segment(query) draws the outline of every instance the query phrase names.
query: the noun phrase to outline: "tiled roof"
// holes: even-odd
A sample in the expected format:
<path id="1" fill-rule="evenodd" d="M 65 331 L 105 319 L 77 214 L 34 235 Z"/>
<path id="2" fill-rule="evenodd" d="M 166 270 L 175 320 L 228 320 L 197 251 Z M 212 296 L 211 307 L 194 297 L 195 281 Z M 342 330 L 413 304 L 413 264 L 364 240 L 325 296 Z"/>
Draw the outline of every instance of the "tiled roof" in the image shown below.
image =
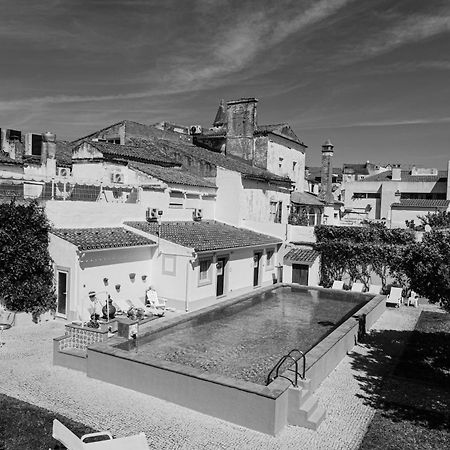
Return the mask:
<path id="1" fill-rule="evenodd" d="M 314 262 L 318 257 L 320 255 L 318 251 L 305 247 L 297 247 L 292 249 L 284 256 L 284 260 L 299 262 L 303 262 L 310 263 Z"/>
<path id="2" fill-rule="evenodd" d="M 408 207 L 425 208 L 443 208 L 447 209 L 450 203 L 450 200 L 422 199 L 400 199 L 400 203 L 394 203 L 390 206 L 396 208 Z"/>
<path id="3" fill-rule="evenodd" d="M 74 145 L 66 141 L 56 141 L 56 157 L 57 165 L 67 167 L 72 165 L 72 150 Z"/>
<path id="4" fill-rule="evenodd" d="M 54 229 L 50 232 L 55 235 L 77 246 L 79 250 L 89 250 L 100 249 L 117 248 L 152 245 L 156 243 L 148 238 L 144 237 L 120 227 L 115 228 L 88 228 Z"/>
<path id="5" fill-rule="evenodd" d="M 303 205 L 311 205 L 324 206 L 324 202 L 322 201 L 316 196 L 310 193 L 295 191 L 291 193 L 291 201 L 298 204 Z"/>
<path id="6" fill-rule="evenodd" d="M 208 251 L 223 249 L 245 247 L 251 247 L 282 243 L 280 239 L 270 236 L 258 233 L 247 229 L 234 227 L 217 221 L 201 221 L 193 222 L 161 222 L 160 235 L 161 238 L 185 247 L 192 248 L 197 252 Z M 158 224 L 150 222 L 125 222 L 126 225 L 154 235 L 158 232 Z"/>
<path id="7" fill-rule="evenodd" d="M 271 133 L 276 134 L 296 142 L 300 144 L 306 148 L 307 146 L 299 139 L 290 126 L 286 123 L 279 123 L 281 124 L 258 125 L 255 131 L 255 135 Z"/>
<path id="8" fill-rule="evenodd" d="M 343 165 L 343 173 L 346 174 L 351 174 L 368 175 L 369 173 L 366 163 L 362 164 L 353 164 L 347 163 Z"/>
<path id="9" fill-rule="evenodd" d="M 401 170 L 401 180 L 397 181 L 406 182 L 443 182 L 447 181 L 447 171 L 438 171 L 438 175 L 411 175 L 410 171 Z M 384 172 L 367 177 L 360 182 L 375 181 L 392 181 L 392 172 L 393 171 L 389 170 Z"/>
<path id="10" fill-rule="evenodd" d="M 85 141 L 108 157 L 119 158 L 143 162 L 147 162 L 173 166 L 176 165 L 181 165 L 165 154 L 157 144 L 150 141 L 142 142 L 140 146 L 128 145 L 124 145 L 91 141 Z"/>
<path id="11" fill-rule="evenodd" d="M 151 164 L 144 163 L 130 162 L 128 167 L 135 169 L 152 176 L 167 183 L 181 184 L 190 186 L 211 187 L 216 187 L 215 184 L 198 176 L 188 172 L 182 168 L 163 167 Z"/>
<path id="12" fill-rule="evenodd" d="M 244 177 L 260 179 L 270 181 L 277 181 L 285 183 L 291 183 L 291 180 L 287 177 L 282 177 L 263 169 L 252 166 L 240 159 L 235 158 L 186 143 L 182 142 L 175 142 L 164 140 L 159 140 L 158 143 L 162 145 L 169 155 L 179 151 L 195 159 L 203 160 L 215 166 L 241 173 Z"/>
<path id="13" fill-rule="evenodd" d="M 10 157 L 8 154 L 0 150 L 0 163 L 14 165 L 22 165 L 22 162 L 17 161 L 11 158 Z"/>

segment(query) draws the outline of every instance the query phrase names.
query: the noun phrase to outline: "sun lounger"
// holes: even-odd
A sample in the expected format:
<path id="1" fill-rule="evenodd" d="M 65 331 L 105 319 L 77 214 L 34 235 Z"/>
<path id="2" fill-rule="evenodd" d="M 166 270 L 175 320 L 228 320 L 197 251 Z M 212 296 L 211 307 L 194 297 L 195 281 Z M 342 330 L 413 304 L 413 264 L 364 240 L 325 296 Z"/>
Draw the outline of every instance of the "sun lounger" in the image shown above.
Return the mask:
<path id="1" fill-rule="evenodd" d="M 407 305 L 410 306 L 418 307 L 418 301 L 419 297 L 417 293 L 415 291 L 411 290 L 410 294 L 407 300 Z"/>
<path id="2" fill-rule="evenodd" d="M 114 439 L 109 432 L 101 432 L 85 434 L 80 439 L 69 429 L 56 419 L 53 420 L 53 431 L 52 436 L 61 443 L 69 450 L 149 450 L 149 448 L 145 434 L 141 432 L 137 435 Z M 85 442 L 86 440 L 103 436 L 106 439 L 96 442 Z"/>
<path id="3" fill-rule="evenodd" d="M 371 285 L 368 292 L 372 294 L 380 294 L 382 289 L 382 286 L 380 285 Z"/>
<path id="4" fill-rule="evenodd" d="M 353 283 L 351 289 L 352 292 L 360 292 L 362 293 L 364 289 L 364 284 L 362 283 Z"/>
<path id="5" fill-rule="evenodd" d="M 126 314 L 132 306 L 129 302 L 128 300 L 122 299 L 115 299 L 114 298 L 113 303 L 119 311 Z"/>
<path id="6" fill-rule="evenodd" d="M 332 289 L 342 290 L 343 288 L 344 282 L 340 280 L 335 280 L 331 288 Z"/>
<path id="7" fill-rule="evenodd" d="M 391 287 L 390 293 L 388 295 L 386 299 L 386 304 L 395 304 L 399 308 L 402 303 L 402 293 L 403 289 L 400 287 Z"/>

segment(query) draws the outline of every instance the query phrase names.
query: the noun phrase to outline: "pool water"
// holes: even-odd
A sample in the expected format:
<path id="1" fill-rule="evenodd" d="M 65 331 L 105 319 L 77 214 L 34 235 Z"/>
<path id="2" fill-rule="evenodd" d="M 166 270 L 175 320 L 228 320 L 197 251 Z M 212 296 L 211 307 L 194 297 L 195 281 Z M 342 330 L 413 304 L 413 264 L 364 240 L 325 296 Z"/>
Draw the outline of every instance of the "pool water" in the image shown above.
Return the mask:
<path id="1" fill-rule="evenodd" d="M 223 375 L 264 385 L 269 372 L 280 358 L 295 347 L 305 353 L 363 305 L 365 301 L 361 301 L 361 297 L 350 294 L 340 294 L 339 299 L 333 298 L 331 293 L 315 290 L 298 290 L 284 287 L 255 296 L 222 308 L 218 308 L 191 320 L 174 326 L 161 332 L 145 335 L 139 339 L 137 352 L 142 355 L 162 360 L 174 362 L 195 368 L 205 372 Z M 117 346 L 126 349 L 123 343 Z"/>

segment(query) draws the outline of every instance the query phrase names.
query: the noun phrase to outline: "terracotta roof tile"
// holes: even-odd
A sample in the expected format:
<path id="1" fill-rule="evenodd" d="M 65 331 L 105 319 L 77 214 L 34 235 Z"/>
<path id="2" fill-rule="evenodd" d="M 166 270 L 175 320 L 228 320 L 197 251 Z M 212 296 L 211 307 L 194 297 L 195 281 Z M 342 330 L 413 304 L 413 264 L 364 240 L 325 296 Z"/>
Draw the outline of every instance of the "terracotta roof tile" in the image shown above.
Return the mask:
<path id="1" fill-rule="evenodd" d="M 129 162 L 129 168 L 135 169 L 152 176 L 167 183 L 183 184 L 185 185 L 205 187 L 216 187 L 215 184 L 189 172 L 181 168 L 163 167 L 151 164 L 133 162 Z"/>
<path id="2" fill-rule="evenodd" d="M 199 160 L 203 160 L 215 166 L 241 173 L 244 177 L 260 179 L 270 181 L 278 181 L 284 183 L 291 183 L 291 180 L 287 177 L 282 177 L 263 169 L 252 166 L 240 159 L 229 156 L 186 143 L 182 142 L 175 142 L 164 140 L 160 140 L 157 142 L 162 144 L 169 155 L 173 154 L 177 152 L 182 152 L 191 157 Z"/>
<path id="3" fill-rule="evenodd" d="M 450 203 L 450 200 L 432 199 L 400 199 L 400 203 L 393 203 L 390 207 L 397 208 L 406 207 L 429 208 L 440 208 L 447 209 Z"/>
<path id="4" fill-rule="evenodd" d="M 216 221 L 201 221 L 193 222 L 161 222 L 160 235 L 161 238 L 185 247 L 192 248 L 197 252 L 209 251 L 223 249 L 245 247 L 251 247 L 283 243 L 278 238 L 262 234 L 243 228 L 239 228 Z M 154 235 L 158 232 L 158 224 L 156 223 L 141 221 L 143 222 L 125 222 L 126 225 Z"/>
<path id="5" fill-rule="evenodd" d="M 91 141 L 83 141 L 86 142 L 98 150 L 107 157 L 118 158 L 134 161 L 153 163 L 172 166 L 180 165 L 166 154 L 155 142 L 149 141 L 142 142 L 140 146 L 130 145 L 124 145 Z"/>
<path id="6" fill-rule="evenodd" d="M 411 175 L 411 172 L 402 170 L 401 173 L 401 180 L 397 181 L 406 182 L 439 182 L 443 182 L 447 181 L 447 171 L 438 171 L 438 175 Z M 388 170 L 374 175 L 368 176 L 360 182 L 377 181 L 392 181 L 392 171 Z"/>
<path id="7" fill-rule="evenodd" d="M 291 193 L 291 201 L 294 203 L 301 205 L 311 205 L 324 206 L 324 202 L 318 198 L 318 197 L 313 194 L 306 192 L 301 192 L 295 191 Z"/>
<path id="8" fill-rule="evenodd" d="M 309 248 L 303 247 L 297 247 L 292 249 L 284 256 L 284 260 L 289 261 L 302 262 L 309 263 L 313 263 L 320 255 L 318 251 Z"/>
<path id="9" fill-rule="evenodd" d="M 4 163 L 12 165 L 23 165 L 23 163 L 15 160 L 11 158 L 10 157 L 8 154 L 0 150 L 0 163 Z"/>
<path id="10" fill-rule="evenodd" d="M 120 227 L 115 228 L 82 228 L 60 229 L 53 229 L 51 233 L 77 246 L 79 250 L 89 250 L 100 249 L 117 248 L 152 245 L 156 243 L 150 239 L 137 234 Z"/>

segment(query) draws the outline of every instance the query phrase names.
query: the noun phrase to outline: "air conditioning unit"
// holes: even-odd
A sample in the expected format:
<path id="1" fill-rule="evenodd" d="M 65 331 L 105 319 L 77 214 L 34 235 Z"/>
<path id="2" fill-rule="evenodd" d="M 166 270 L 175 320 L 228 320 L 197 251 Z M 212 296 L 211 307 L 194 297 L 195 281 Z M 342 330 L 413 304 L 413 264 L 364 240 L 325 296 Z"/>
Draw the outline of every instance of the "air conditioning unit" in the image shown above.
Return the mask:
<path id="1" fill-rule="evenodd" d="M 65 178 L 70 176 L 71 174 L 71 169 L 69 168 L 61 167 L 57 169 L 57 174 L 59 177 L 63 177 Z"/>
<path id="2" fill-rule="evenodd" d="M 202 211 L 201 209 L 194 209 L 193 214 L 193 220 L 195 221 L 199 221 L 203 218 Z"/>
<path id="3" fill-rule="evenodd" d="M 118 172 L 113 172 L 111 175 L 111 181 L 114 183 L 124 183 L 124 177 L 122 173 Z"/>
<path id="4" fill-rule="evenodd" d="M 156 222 L 158 219 L 159 214 L 158 213 L 158 209 L 156 208 L 147 208 L 146 213 L 146 218 L 147 222 Z"/>
<path id="5" fill-rule="evenodd" d="M 202 127 L 199 125 L 193 125 L 189 127 L 189 133 L 190 135 L 194 135 L 201 134 L 202 132 Z"/>

